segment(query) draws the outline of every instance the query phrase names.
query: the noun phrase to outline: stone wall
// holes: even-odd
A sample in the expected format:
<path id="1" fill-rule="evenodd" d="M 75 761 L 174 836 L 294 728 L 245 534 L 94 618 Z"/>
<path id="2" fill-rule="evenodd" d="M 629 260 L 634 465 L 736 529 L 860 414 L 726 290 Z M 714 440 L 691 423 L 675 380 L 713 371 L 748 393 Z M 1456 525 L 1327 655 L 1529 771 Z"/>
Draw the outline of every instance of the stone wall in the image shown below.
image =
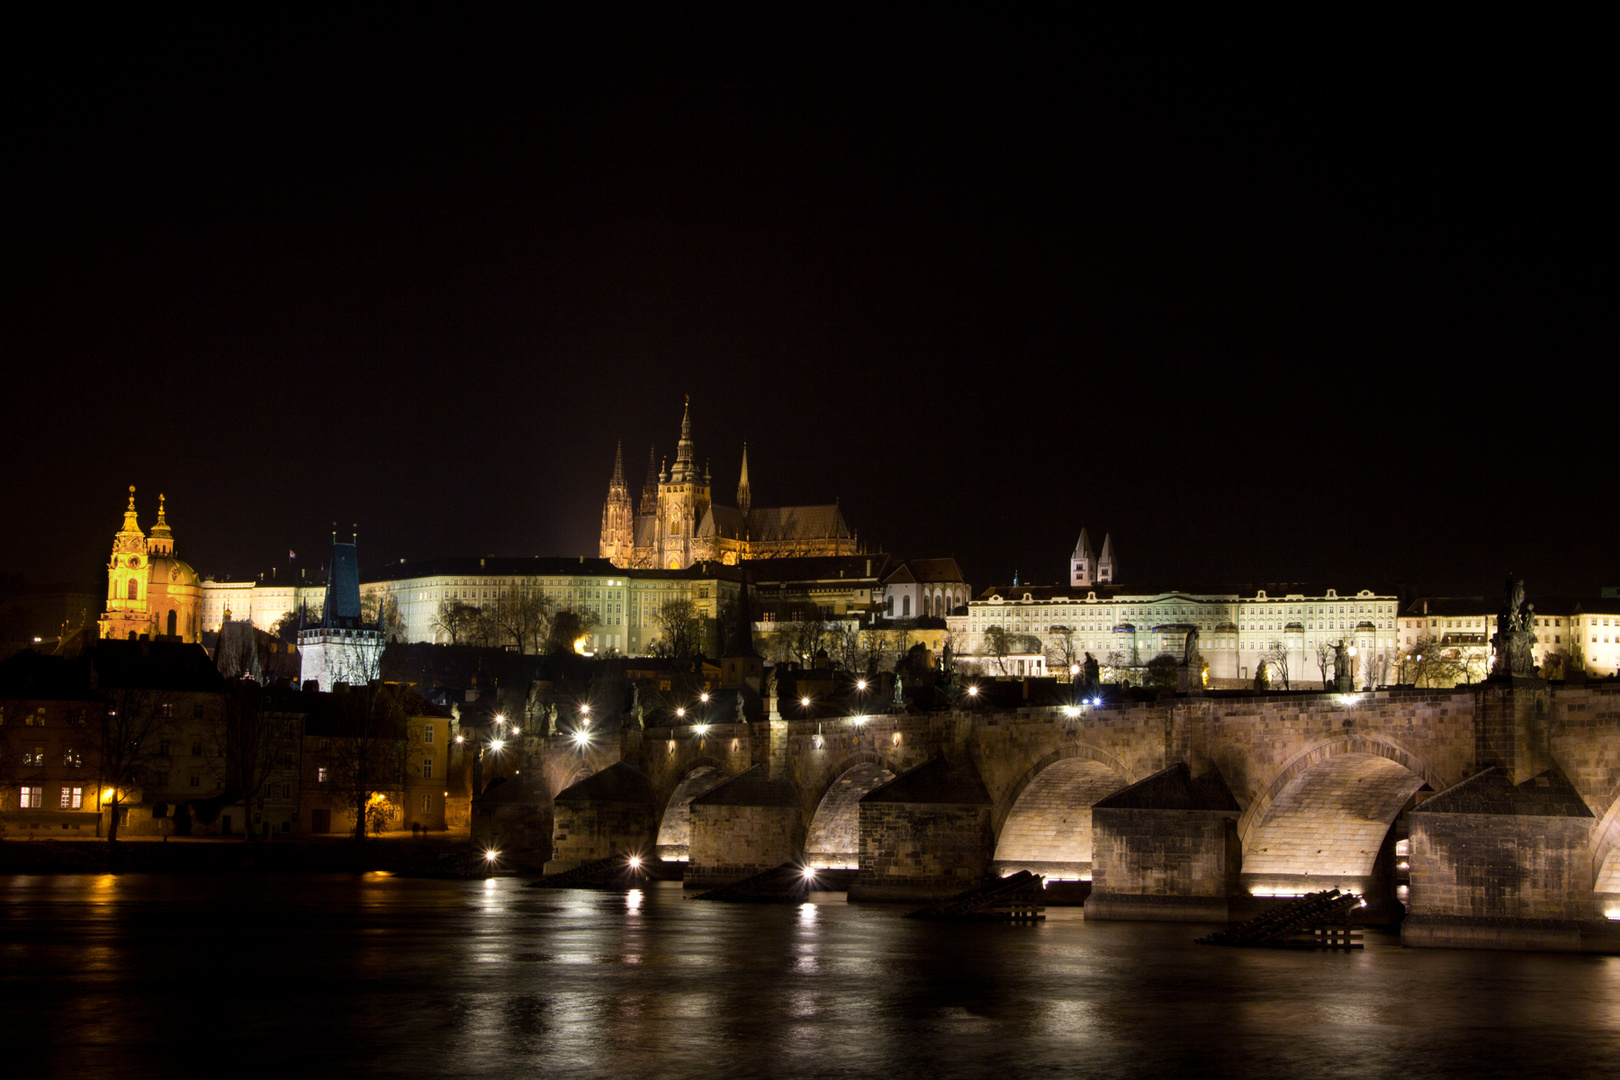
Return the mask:
<path id="1" fill-rule="evenodd" d="M 1236 813 L 1187 810 L 1093 810 L 1092 892 L 1086 903 L 1086 918 L 1162 921 L 1224 921 L 1228 914 L 1228 897 L 1234 893 L 1241 858 L 1236 839 Z"/>
<path id="2" fill-rule="evenodd" d="M 850 900 L 909 901 L 947 897 L 968 889 L 988 874 L 993 840 L 990 805 L 887 803 L 861 802 L 859 811 L 860 843 L 858 874 L 849 892 Z"/>
<path id="3" fill-rule="evenodd" d="M 696 805 L 692 808 L 690 859 L 685 876 L 686 887 L 697 889 L 708 888 L 747 877 L 782 864 L 802 860 L 803 834 L 797 806 Z"/>

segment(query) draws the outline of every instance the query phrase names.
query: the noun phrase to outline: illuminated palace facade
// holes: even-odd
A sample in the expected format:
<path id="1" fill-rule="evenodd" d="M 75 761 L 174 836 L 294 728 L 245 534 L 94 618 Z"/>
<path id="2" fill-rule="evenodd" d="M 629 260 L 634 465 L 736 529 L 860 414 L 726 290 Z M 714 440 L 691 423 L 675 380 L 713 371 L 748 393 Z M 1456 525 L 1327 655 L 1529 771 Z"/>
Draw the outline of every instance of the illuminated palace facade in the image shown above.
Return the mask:
<path id="1" fill-rule="evenodd" d="M 650 453 L 647 476 L 638 505 L 633 506 L 623 467 L 622 446 L 617 454 L 602 517 L 599 556 L 622 568 L 681 570 L 706 559 L 728 565 L 751 559 L 854 555 L 860 546 L 836 504 L 759 508 L 752 504 L 745 444 L 735 507 L 712 502 L 710 474 L 706 465 L 700 473 L 695 458 L 688 401 L 682 420 L 674 465 L 653 466 L 656 451 Z"/>

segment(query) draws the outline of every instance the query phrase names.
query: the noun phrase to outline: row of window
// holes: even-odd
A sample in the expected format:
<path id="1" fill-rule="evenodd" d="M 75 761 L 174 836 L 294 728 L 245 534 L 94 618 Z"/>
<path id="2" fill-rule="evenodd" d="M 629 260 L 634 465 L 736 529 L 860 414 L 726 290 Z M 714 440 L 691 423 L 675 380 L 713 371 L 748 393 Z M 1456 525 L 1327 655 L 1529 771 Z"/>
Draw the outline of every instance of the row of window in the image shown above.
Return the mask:
<path id="1" fill-rule="evenodd" d="M 19 809 L 40 809 L 44 808 L 45 790 L 43 786 L 35 785 L 24 785 L 19 788 Z M 84 804 L 84 788 L 80 786 L 65 786 L 60 789 L 60 809 L 69 810 L 82 809 Z"/>

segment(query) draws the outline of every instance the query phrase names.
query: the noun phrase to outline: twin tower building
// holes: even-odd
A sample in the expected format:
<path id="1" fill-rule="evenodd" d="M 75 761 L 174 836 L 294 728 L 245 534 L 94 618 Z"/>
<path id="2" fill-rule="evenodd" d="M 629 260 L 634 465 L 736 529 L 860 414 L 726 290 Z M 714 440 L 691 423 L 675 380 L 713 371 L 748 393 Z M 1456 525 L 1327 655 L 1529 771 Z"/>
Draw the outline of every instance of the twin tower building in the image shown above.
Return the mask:
<path id="1" fill-rule="evenodd" d="M 752 503 L 745 443 L 735 506 L 722 505 L 713 500 L 710 471 L 706 462 L 700 471 L 695 457 L 688 398 L 672 467 L 666 458 L 655 466 L 656 450 L 650 452 L 646 479 L 638 503 L 633 505 L 624 474 L 622 443 L 618 451 L 603 512 L 599 555 L 622 568 L 680 570 L 707 559 L 733 566 L 740 561 L 767 558 L 851 555 L 859 552 L 859 543 L 836 504 L 760 508 Z"/>

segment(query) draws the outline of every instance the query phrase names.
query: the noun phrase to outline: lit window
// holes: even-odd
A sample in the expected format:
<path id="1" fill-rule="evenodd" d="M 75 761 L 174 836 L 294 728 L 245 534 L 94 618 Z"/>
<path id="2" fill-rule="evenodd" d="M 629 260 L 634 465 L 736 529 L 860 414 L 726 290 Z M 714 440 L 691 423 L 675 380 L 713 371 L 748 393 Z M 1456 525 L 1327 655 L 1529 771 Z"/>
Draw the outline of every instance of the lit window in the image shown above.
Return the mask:
<path id="1" fill-rule="evenodd" d="M 432 809 L 432 798 L 430 794 L 424 793 L 421 798 L 421 810 L 425 813 L 430 813 Z"/>
<path id="2" fill-rule="evenodd" d="M 37 809 L 43 806 L 43 788 L 39 786 L 25 786 L 20 787 L 19 807 L 23 809 Z"/>
<path id="3" fill-rule="evenodd" d="M 326 783 L 328 771 L 326 767 L 317 767 L 317 783 Z"/>
<path id="4" fill-rule="evenodd" d="M 82 808 L 83 796 L 83 787 L 62 787 L 60 798 L 60 808 L 76 810 Z"/>

